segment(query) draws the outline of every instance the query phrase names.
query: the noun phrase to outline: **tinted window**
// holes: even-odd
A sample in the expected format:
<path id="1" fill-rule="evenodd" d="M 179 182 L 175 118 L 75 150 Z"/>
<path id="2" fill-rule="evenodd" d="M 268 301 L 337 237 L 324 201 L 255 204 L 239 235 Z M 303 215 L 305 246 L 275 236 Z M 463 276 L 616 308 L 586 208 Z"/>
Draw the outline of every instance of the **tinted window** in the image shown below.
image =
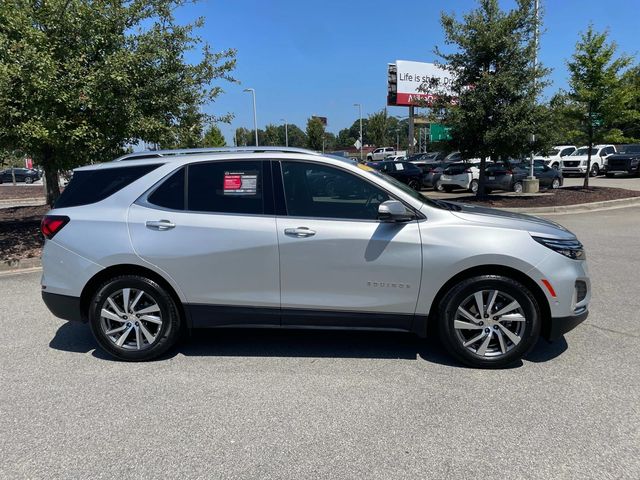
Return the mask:
<path id="1" fill-rule="evenodd" d="M 143 165 L 90 170 L 83 170 L 74 172 L 73 177 L 55 204 L 55 208 L 60 208 L 84 205 L 94 203 L 103 200 L 155 169 L 161 165 L 158 164 L 154 165 Z"/>
<path id="2" fill-rule="evenodd" d="M 350 173 L 328 166 L 299 162 L 283 162 L 282 167 L 286 202 L 289 215 L 294 216 L 325 218 L 340 218 L 370 220 L 376 220 L 379 204 L 391 198 L 384 191 Z"/>
<path id="3" fill-rule="evenodd" d="M 148 197 L 148 202 L 161 207 L 177 210 L 183 210 L 185 206 L 184 204 L 185 198 L 185 169 L 182 168 L 171 175 Z"/>
<path id="4" fill-rule="evenodd" d="M 572 154 L 574 150 L 574 148 L 567 148 L 562 151 L 561 156 L 566 156 Z"/>
<path id="5" fill-rule="evenodd" d="M 257 161 L 235 161 L 233 162 L 216 162 L 191 164 L 188 168 L 188 198 L 187 209 L 193 211 L 245 214 L 264 214 L 263 187 L 263 162 Z"/>

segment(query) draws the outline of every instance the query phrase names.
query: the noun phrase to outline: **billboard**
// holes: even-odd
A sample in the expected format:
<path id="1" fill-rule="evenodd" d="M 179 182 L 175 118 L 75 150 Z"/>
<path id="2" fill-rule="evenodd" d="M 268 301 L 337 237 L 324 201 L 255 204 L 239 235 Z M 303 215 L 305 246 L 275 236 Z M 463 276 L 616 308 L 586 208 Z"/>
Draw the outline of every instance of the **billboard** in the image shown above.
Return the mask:
<path id="1" fill-rule="evenodd" d="M 388 105 L 407 106 L 415 105 L 420 106 L 428 105 L 441 94 L 453 95 L 451 88 L 453 79 L 451 73 L 443 68 L 433 63 L 416 62 L 412 61 L 399 60 L 394 64 L 390 64 L 388 68 Z"/>

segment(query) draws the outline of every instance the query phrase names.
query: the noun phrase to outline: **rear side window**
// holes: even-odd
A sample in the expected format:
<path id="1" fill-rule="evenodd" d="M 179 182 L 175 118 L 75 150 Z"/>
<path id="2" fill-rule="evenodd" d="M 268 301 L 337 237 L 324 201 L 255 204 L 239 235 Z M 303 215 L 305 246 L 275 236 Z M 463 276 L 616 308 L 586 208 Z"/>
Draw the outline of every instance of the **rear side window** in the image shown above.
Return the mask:
<path id="1" fill-rule="evenodd" d="M 150 203 L 164 208 L 176 210 L 185 210 L 185 168 L 181 168 L 176 172 L 171 175 L 148 197 L 147 201 Z"/>
<path id="2" fill-rule="evenodd" d="M 71 182 L 67 186 L 55 204 L 55 208 L 61 208 L 85 205 L 95 203 L 105 199 L 160 166 L 160 164 L 153 165 L 144 165 L 120 167 L 104 169 L 86 170 L 74 172 Z"/>
<path id="3" fill-rule="evenodd" d="M 263 175 L 263 161 L 244 161 L 218 162 L 190 164 L 188 168 L 188 182 L 187 209 L 193 211 L 244 214 L 264 214 Z"/>

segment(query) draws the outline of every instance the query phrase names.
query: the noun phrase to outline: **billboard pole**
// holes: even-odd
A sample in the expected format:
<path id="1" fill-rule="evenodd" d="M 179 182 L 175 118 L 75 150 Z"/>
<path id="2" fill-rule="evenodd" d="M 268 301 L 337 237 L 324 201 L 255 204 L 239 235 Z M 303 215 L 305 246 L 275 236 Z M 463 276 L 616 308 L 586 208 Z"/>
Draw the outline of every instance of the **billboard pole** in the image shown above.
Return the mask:
<path id="1" fill-rule="evenodd" d="M 413 150 L 414 144 L 413 145 L 414 137 L 414 106 L 409 106 L 409 120 L 408 143 L 408 152 L 409 154 L 413 154 Z"/>

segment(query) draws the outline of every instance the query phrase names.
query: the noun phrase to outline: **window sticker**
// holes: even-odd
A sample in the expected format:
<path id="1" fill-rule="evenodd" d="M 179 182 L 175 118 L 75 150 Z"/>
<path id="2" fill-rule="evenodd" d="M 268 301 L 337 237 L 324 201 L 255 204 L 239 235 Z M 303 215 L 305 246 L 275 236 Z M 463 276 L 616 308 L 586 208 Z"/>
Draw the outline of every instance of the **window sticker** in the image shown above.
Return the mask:
<path id="1" fill-rule="evenodd" d="M 399 163 L 398 163 L 394 165 L 396 166 L 396 170 L 400 171 L 404 170 L 404 168 L 403 164 Z"/>
<path id="2" fill-rule="evenodd" d="M 252 171 L 224 171 L 223 191 L 224 195 L 247 196 L 257 195 L 257 188 L 258 170 Z"/>

